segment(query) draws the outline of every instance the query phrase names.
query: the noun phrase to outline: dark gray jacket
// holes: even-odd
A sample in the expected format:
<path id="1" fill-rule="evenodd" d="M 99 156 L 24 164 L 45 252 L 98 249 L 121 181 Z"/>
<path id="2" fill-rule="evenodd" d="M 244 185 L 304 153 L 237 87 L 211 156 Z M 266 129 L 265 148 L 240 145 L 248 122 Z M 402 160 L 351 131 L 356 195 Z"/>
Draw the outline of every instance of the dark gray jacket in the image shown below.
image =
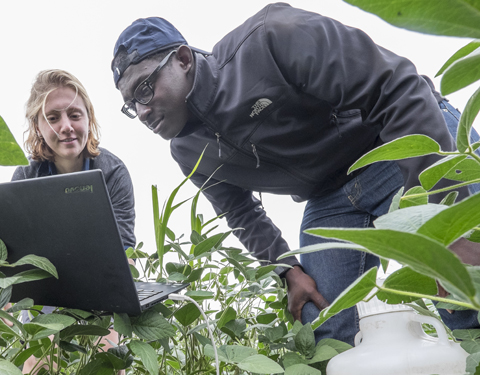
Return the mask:
<path id="1" fill-rule="evenodd" d="M 454 144 L 431 90 L 410 61 L 376 45 L 365 33 L 328 18 L 280 3 L 269 5 L 223 38 L 214 48 L 211 56 L 196 54 L 195 79 L 193 89 L 187 98 L 189 109 L 203 124 L 187 124 L 187 131 L 171 141 L 171 153 L 185 174 L 190 173 L 204 147 L 208 144 L 204 157 L 192 181 L 199 187 L 215 172 L 209 184 L 224 180 L 204 192 L 218 213 L 227 213 L 226 217 L 231 228 L 245 228 L 235 234 L 257 258 L 274 262 L 279 255 L 289 250 L 279 231 L 268 218 L 252 191 L 291 195 L 298 201 L 325 194 L 339 188 L 354 176 L 345 172 L 362 155 L 378 145 L 408 134 L 426 134 L 436 139 L 444 150 L 454 150 Z M 407 188 L 418 185 L 418 173 L 439 158 L 433 156 L 399 161 Z M 283 262 L 299 264 L 291 258 Z"/>
<path id="2" fill-rule="evenodd" d="M 90 169 L 98 169 L 102 170 L 110 197 L 123 242 L 125 247 L 135 247 L 136 241 L 134 231 L 135 214 L 133 185 L 128 171 L 123 162 L 116 156 L 104 148 L 99 148 L 101 152 L 99 156 L 90 160 Z M 48 163 L 30 160 L 30 165 L 26 166 L 19 166 L 13 174 L 12 181 L 16 180 L 20 180 L 45 176 L 48 172 Z"/>

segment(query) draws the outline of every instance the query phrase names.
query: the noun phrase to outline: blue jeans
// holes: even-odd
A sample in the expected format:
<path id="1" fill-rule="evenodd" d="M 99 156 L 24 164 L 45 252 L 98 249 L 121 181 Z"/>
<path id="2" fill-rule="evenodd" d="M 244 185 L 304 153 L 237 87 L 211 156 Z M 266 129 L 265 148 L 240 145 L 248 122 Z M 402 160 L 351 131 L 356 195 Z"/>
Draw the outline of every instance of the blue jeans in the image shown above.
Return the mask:
<path id="1" fill-rule="evenodd" d="M 321 227 L 369 228 L 377 217 L 387 213 L 393 197 L 403 185 L 403 178 L 399 168 L 395 162 L 379 162 L 371 165 L 359 175 L 334 192 L 324 196 L 311 199 L 307 202 L 301 227 L 300 242 L 301 247 L 313 244 L 332 241 L 306 234 L 302 231 L 310 228 Z M 346 288 L 368 269 L 379 266 L 379 260 L 376 256 L 359 251 L 344 249 L 332 249 L 301 255 L 301 263 L 306 273 L 314 279 L 321 294 L 331 302 Z M 359 320 L 356 308 L 354 307 L 343 311 L 325 322 L 314 332 L 317 341 L 323 338 L 334 338 L 353 345 L 354 337 L 359 329 Z M 453 329 L 478 327 L 477 312 L 467 311 L 457 311 L 452 316 L 444 310 L 440 312 L 446 324 Z M 450 131 L 456 137 L 459 114 L 449 103 L 445 101 L 439 104 Z M 311 301 L 304 306 L 302 313 L 302 323 L 310 322 L 319 316 L 319 311 Z M 479 135 L 473 131 L 472 139 Z"/>
<path id="2" fill-rule="evenodd" d="M 448 127 L 450 133 L 454 139 L 456 139 L 458 124 L 460 116 L 460 112 L 457 110 L 445 100 L 439 104 L 440 109 L 441 109 Z M 479 142 L 480 138 L 478 134 L 474 128 L 471 128 L 470 141 L 472 143 Z M 480 191 L 480 183 L 468 185 L 469 190 L 470 194 L 474 194 Z M 480 156 L 480 150 L 477 149 L 475 153 Z"/>

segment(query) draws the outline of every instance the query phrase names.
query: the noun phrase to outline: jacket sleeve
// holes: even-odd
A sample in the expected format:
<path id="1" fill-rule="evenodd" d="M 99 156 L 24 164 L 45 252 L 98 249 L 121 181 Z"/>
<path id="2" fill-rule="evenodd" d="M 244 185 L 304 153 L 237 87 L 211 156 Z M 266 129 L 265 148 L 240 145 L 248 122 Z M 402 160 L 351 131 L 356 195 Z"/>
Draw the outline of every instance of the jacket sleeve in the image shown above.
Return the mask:
<path id="1" fill-rule="evenodd" d="M 423 78 L 419 76 L 413 63 L 377 45 L 362 31 L 342 24 L 332 19 L 313 13 L 293 8 L 285 4 L 274 4 L 267 8 L 263 30 L 268 48 L 286 80 L 300 90 L 328 103 L 335 110 L 361 109 L 364 124 L 368 126 L 381 126 L 380 136 L 381 142 L 385 143 L 409 134 L 424 134 L 436 140 L 444 151 L 455 151 L 455 144 L 448 130 L 444 119 L 430 88 Z M 439 159 L 438 154 L 397 161 L 404 177 L 406 190 L 419 184 L 418 174 Z M 460 192 L 462 198 L 468 194 L 465 189 Z M 453 184 L 443 180 L 444 186 Z"/>
<path id="2" fill-rule="evenodd" d="M 23 180 L 27 178 L 25 174 L 25 172 L 24 167 L 20 166 L 16 168 L 13 174 L 11 181 Z"/>
<path id="3" fill-rule="evenodd" d="M 125 248 L 135 246 L 136 240 L 134 232 L 135 220 L 135 207 L 133 186 L 130 175 L 126 166 L 120 159 L 105 149 L 101 149 L 101 153 L 93 162 L 93 168 L 97 168 L 102 170 L 110 197 L 115 216 Z"/>
<path id="4" fill-rule="evenodd" d="M 277 261 L 277 257 L 290 250 L 280 231 L 268 217 L 259 200 L 254 197 L 252 192 L 224 182 L 220 182 L 214 179 L 210 179 L 198 173 L 195 173 L 190 179 L 198 188 L 202 188 L 202 192 L 211 203 L 217 215 L 224 214 L 228 224 L 231 229 L 235 229 L 233 233 L 248 250 L 253 252 L 253 256 L 262 262 L 262 266 L 269 263 L 276 264 L 286 264 L 291 266 L 300 265 L 297 259 L 293 256 Z M 281 276 L 291 268 L 287 267 L 279 266 L 274 271 Z M 179 163 L 183 173 L 187 175 L 191 172 L 188 168 Z"/>

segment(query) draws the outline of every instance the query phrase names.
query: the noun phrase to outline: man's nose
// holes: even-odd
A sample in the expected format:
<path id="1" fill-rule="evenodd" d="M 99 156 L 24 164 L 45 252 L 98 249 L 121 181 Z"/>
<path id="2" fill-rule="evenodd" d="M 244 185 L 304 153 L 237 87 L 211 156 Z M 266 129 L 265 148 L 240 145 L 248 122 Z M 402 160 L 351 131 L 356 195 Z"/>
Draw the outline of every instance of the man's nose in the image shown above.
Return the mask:
<path id="1" fill-rule="evenodd" d="M 141 122 L 143 122 L 147 121 L 149 116 L 151 112 L 151 107 L 148 106 L 137 102 L 136 104 L 135 102 L 138 117 Z"/>

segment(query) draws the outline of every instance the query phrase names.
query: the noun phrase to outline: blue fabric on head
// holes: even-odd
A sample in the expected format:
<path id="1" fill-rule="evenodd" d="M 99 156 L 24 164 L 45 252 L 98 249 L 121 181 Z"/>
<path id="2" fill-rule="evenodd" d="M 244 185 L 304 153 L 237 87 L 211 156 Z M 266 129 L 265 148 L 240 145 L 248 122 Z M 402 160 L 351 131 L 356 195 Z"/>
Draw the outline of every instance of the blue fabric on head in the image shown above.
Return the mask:
<path id="1" fill-rule="evenodd" d="M 114 47 L 114 59 L 111 66 L 114 76 L 114 80 L 116 87 L 121 77 L 124 72 L 131 64 L 135 64 L 152 54 L 177 46 L 184 45 L 189 45 L 181 34 L 171 23 L 164 19 L 159 17 L 150 17 L 148 18 L 142 18 L 135 21 L 121 33 Z M 115 57 L 121 49 L 126 49 L 128 56 L 127 60 L 122 61 L 115 61 Z M 210 53 L 191 47 L 192 50 L 205 54 Z"/>

